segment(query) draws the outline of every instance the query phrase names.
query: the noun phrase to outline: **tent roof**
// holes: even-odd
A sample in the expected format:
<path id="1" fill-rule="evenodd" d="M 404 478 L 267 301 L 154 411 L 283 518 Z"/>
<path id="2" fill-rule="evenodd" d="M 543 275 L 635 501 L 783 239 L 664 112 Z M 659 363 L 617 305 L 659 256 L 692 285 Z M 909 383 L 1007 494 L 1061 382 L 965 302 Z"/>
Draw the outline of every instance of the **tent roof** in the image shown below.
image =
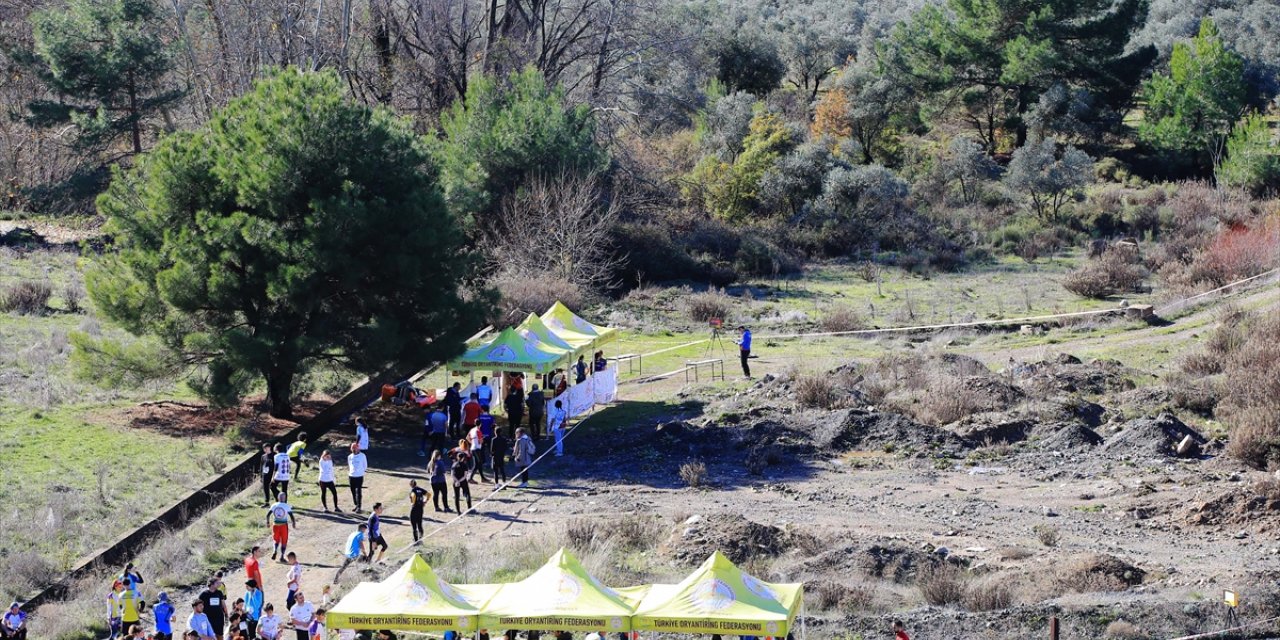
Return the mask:
<path id="1" fill-rule="evenodd" d="M 617 337 L 617 329 L 593 324 L 577 315 L 562 303 L 558 301 L 541 316 L 541 320 L 554 332 L 571 331 L 595 337 L 593 344 L 597 346 Z"/>
<path id="2" fill-rule="evenodd" d="M 516 327 L 516 331 L 527 338 L 531 335 L 549 347 L 553 347 L 575 353 L 588 349 L 595 344 L 596 336 L 582 333 L 568 328 L 556 330 L 551 329 L 538 315 L 530 313 L 520 325 Z M 552 350 L 547 347 L 543 350 Z"/>
<path id="3" fill-rule="evenodd" d="M 486 343 L 470 348 L 461 356 L 447 365 L 451 371 L 495 370 L 544 373 L 552 369 L 568 355 L 563 352 L 556 353 L 544 350 L 541 342 L 527 340 L 513 329 L 509 328 L 499 333 L 494 339 Z"/>
<path id="4" fill-rule="evenodd" d="M 803 595 L 801 584 L 769 584 L 750 576 L 717 551 L 697 569 L 677 585 L 654 585 L 635 610 L 632 625 L 637 630 L 652 630 L 685 633 L 709 633 L 782 637 L 787 635 Z"/>
<path id="5" fill-rule="evenodd" d="M 327 622 L 332 628 L 363 629 L 386 629 L 416 631 L 434 631 L 451 629 L 468 631 L 476 628 L 478 612 L 477 603 L 470 600 L 458 589 L 438 577 L 432 569 L 419 555 L 415 554 L 395 572 L 381 582 L 362 582 L 329 611 Z"/>
<path id="6" fill-rule="evenodd" d="M 568 551 L 561 549 L 545 564 L 523 581 L 502 586 L 484 608 L 480 620 L 480 626 L 495 629 L 528 628 L 614 632 L 630 630 L 630 615 L 636 602 L 625 595 L 606 587 L 588 573 Z"/>

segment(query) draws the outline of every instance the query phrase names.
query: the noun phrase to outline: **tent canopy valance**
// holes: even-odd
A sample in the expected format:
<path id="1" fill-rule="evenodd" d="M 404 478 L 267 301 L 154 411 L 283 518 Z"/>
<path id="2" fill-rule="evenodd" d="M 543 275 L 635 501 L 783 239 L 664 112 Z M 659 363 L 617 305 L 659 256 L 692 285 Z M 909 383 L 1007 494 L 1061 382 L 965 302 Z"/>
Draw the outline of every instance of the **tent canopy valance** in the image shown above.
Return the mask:
<path id="1" fill-rule="evenodd" d="M 636 602 L 622 593 L 606 587 L 588 573 L 574 556 L 562 548 L 529 577 L 516 583 L 503 585 L 481 610 L 480 627 L 499 629 L 525 628 L 616 632 L 630 630 L 630 617 Z"/>
<path id="2" fill-rule="evenodd" d="M 479 614 L 478 603 L 469 599 L 458 589 L 438 577 L 432 568 L 416 553 L 412 558 L 382 582 L 362 582 L 328 612 L 327 624 L 334 628 L 359 629 L 387 629 L 411 631 L 432 631 L 446 629 L 469 631 L 476 629 Z"/>
<path id="3" fill-rule="evenodd" d="M 537 315 L 530 313 L 522 323 L 515 330 L 527 339 L 535 339 L 544 345 L 543 350 L 562 350 L 574 355 L 587 352 L 595 344 L 596 336 L 584 334 L 570 329 L 553 330 Z"/>
<path id="4" fill-rule="evenodd" d="M 761 581 L 742 571 L 718 550 L 696 570 L 677 585 L 653 585 L 634 612 L 632 620 L 633 629 L 685 633 L 728 634 L 782 637 L 788 634 L 802 598 L 802 584 L 774 584 Z"/>

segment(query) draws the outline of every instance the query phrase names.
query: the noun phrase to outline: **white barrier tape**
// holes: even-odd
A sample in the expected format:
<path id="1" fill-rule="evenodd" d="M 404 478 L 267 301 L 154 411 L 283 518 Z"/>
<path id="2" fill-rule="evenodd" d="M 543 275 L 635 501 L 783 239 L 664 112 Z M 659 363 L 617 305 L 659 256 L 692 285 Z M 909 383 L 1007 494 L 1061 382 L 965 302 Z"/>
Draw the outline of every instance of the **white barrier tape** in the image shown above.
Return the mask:
<path id="1" fill-rule="evenodd" d="M 1168 304 L 1157 309 L 1156 313 L 1159 314 L 1201 298 L 1233 288 L 1245 283 L 1265 277 L 1269 275 L 1280 273 L 1280 267 L 1269 271 L 1222 286 L 1212 290 L 1191 296 Z"/>
<path id="2" fill-rule="evenodd" d="M 1197 640 L 1215 637 L 1270 623 L 1280 620 L 1280 616 L 1275 617 L 1222 630 L 1178 637 L 1170 640 Z"/>

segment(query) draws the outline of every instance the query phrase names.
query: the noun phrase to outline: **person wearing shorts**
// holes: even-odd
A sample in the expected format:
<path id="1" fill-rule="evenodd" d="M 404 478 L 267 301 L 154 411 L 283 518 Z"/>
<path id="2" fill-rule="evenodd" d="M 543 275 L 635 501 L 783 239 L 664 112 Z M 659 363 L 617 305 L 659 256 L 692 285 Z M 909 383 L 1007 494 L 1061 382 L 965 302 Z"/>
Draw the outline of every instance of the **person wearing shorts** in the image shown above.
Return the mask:
<path id="1" fill-rule="evenodd" d="M 273 495 L 287 494 L 288 490 L 288 485 L 291 478 L 292 462 L 286 452 L 283 444 L 277 444 L 274 449 L 273 464 L 274 471 L 272 489 Z"/>
<path id="2" fill-rule="evenodd" d="M 278 495 L 278 501 L 268 508 L 267 521 L 271 528 L 273 547 L 272 559 L 276 560 L 279 553 L 279 562 L 284 562 L 286 554 L 289 535 L 289 525 L 291 521 L 296 530 L 296 518 L 292 512 L 292 508 L 287 502 L 287 495 L 283 492 Z"/>
<path id="3" fill-rule="evenodd" d="M 360 559 L 363 554 L 364 544 L 368 529 L 368 525 L 362 522 L 357 525 L 357 529 L 347 539 L 344 549 L 344 558 L 335 575 L 332 582 L 336 584 L 344 570 L 353 562 Z"/>
<path id="4" fill-rule="evenodd" d="M 373 561 L 374 546 L 379 547 L 378 553 L 377 562 L 381 562 L 388 545 L 381 533 L 381 518 L 384 508 L 381 502 L 373 504 L 371 515 L 367 519 L 369 541 L 368 545 L 369 546 L 367 560 Z"/>

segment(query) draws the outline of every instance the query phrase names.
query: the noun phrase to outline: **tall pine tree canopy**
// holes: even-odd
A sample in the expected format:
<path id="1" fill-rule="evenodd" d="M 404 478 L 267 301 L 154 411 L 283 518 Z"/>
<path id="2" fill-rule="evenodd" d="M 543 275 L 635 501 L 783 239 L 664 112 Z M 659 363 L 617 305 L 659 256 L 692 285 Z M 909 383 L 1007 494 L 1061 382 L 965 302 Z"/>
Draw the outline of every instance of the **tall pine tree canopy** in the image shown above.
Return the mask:
<path id="1" fill-rule="evenodd" d="M 1020 117 L 1033 107 L 1041 94 L 1056 84 L 1089 90 L 1105 107 L 1124 108 L 1157 52 L 1150 46 L 1126 52 L 1131 36 L 1144 22 L 1147 0 L 949 0 L 943 5 L 928 5 L 895 31 L 892 50 L 897 62 L 929 90 L 942 93 L 946 101 L 958 100 L 983 113 L 987 130 L 980 132 L 988 139 L 992 128 L 1016 128 L 1018 147 L 1025 139 L 1025 125 Z"/>
<path id="2" fill-rule="evenodd" d="M 203 374 L 193 386 L 210 400 L 230 402 L 249 389 L 255 377 L 265 381 L 273 416 L 290 416 L 292 384 L 311 366 L 333 362 L 365 374 L 402 363 L 415 366 L 454 357 L 480 321 L 479 302 L 465 300 L 458 287 L 469 281 L 475 262 L 466 254 L 461 226 L 443 203 L 434 166 L 409 126 L 382 109 L 373 110 L 349 101 L 337 75 L 286 70 L 256 84 L 252 91 L 217 112 L 208 128 L 167 138 L 132 171 L 118 174 L 98 205 L 115 239 L 115 251 L 86 279 L 90 295 L 103 313 L 136 335 L 151 334 Z"/>
<path id="3" fill-rule="evenodd" d="M 17 57 L 34 70 L 56 94 L 56 100 L 36 100 L 29 105 L 31 122 L 39 126 L 54 126 L 72 122 L 79 130 L 78 142 L 87 147 L 108 146 L 121 137 L 128 135 L 131 153 L 141 153 L 143 149 L 142 131 L 145 118 L 179 99 L 184 92 L 165 85 L 163 76 L 173 67 L 168 51 L 159 34 L 163 26 L 151 0 L 71 0 L 66 7 L 34 12 L 31 19 L 36 48 Z"/>

